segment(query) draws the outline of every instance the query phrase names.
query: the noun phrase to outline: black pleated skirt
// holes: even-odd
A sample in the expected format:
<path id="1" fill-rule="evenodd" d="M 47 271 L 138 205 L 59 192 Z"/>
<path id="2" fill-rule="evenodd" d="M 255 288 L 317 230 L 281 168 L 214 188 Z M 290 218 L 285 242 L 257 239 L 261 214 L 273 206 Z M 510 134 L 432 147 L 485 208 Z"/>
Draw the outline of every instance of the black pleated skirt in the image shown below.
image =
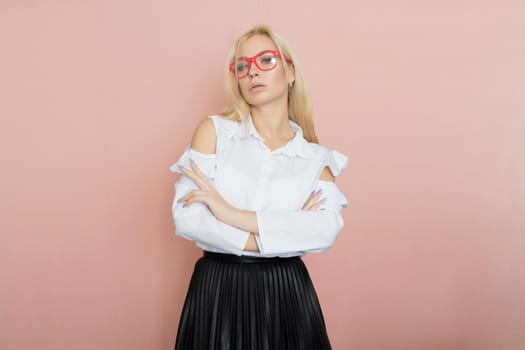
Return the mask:
<path id="1" fill-rule="evenodd" d="M 331 349 L 323 316 L 317 294 L 306 267 L 301 257 L 264 257 L 242 256 L 204 251 L 203 256 L 199 258 L 195 264 L 180 318 L 175 346 L 175 350 L 319 350 Z"/>

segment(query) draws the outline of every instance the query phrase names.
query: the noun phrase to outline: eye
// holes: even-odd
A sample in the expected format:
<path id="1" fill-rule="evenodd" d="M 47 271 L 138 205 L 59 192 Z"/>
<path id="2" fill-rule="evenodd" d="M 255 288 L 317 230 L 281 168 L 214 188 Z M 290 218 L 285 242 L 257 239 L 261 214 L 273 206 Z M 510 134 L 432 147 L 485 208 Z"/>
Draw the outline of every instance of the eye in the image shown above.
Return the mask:
<path id="1" fill-rule="evenodd" d="M 237 72 L 241 72 L 241 73 L 247 70 L 248 68 L 248 63 L 245 61 L 238 61 L 235 67 Z"/>
<path id="2" fill-rule="evenodd" d="M 276 57 L 272 54 L 267 54 L 260 56 L 259 59 L 260 64 L 264 65 L 265 66 L 272 66 L 276 64 Z"/>

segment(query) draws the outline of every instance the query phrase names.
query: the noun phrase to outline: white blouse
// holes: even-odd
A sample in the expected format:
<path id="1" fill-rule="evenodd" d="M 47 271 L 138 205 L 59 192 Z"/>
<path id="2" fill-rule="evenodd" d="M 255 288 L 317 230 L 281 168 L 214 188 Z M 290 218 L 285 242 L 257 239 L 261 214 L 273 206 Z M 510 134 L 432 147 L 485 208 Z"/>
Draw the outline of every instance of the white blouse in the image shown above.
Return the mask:
<path id="1" fill-rule="evenodd" d="M 272 151 L 264 143 L 253 124 L 251 115 L 247 116 L 248 134 L 244 133 L 244 124 L 211 114 L 217 135 L 216 154 L 204 154 L 187 146 L 179 160 L 169 169 L 182 175 L 175 184 L 175 196 L 171 207 L 177 235 L 192 241 L 202 250 L 240 255 L 271 257 L 303 256 L 308 252 L 321 253 L 333 245 L 343 225 L 342 210 L 348 206 L 347 199 L 334 182 L 319 180 L 319 176 L 326 165 L 336 177 L 347 166 L 348 158 L 342 154 L 315 143 L 309 143 L 303 137 L 303 131 L 297 123 L 289 119 L 290 126 L 296 131 L 295 137 L 285 145 Z M 196 202 L 186 208 L 176 201 L 198 186 L 178 169 L 177 164 L 190 169 L 190 158 L 194 161 L 226 201 L 236 208 L 255 211 L 259 233 L 255 236 L 260 252 L 243 251 L 251 232 L 220 222 L 204 203 Z M 301 209 L 313 190 L 323 189 L 321 197 L 327 199 L 316 211 L 305 211 Z"/>

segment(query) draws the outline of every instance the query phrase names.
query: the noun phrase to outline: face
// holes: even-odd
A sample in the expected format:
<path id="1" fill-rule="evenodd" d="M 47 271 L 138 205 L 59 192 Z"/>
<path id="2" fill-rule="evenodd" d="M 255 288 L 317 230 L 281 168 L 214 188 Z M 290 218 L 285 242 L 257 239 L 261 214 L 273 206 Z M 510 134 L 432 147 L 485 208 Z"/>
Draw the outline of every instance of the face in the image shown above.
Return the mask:
<path id="1" fill-rule="evenodd" d="M 288 63 L 289 71 L 289 76 L 285 77 L 285 72 L 280 57 L 278 57 L 276 68 L 269 70 L 263 70 L 258 68 L 253 61 L 246 77 L 238 79 L 239 87 L 242 95 L 248 104 L 255 106 L 259 106 L 279 100 L 286 101 L 288 90 L 288 85 L 295 80 L 292 64 Z M 241 46 L 238 55 L 239 57 L 252 57 L 266 50 L 277 50 L 277 48 L 271 39 L 264 35 L 254 35 L 245 41 Z"/>

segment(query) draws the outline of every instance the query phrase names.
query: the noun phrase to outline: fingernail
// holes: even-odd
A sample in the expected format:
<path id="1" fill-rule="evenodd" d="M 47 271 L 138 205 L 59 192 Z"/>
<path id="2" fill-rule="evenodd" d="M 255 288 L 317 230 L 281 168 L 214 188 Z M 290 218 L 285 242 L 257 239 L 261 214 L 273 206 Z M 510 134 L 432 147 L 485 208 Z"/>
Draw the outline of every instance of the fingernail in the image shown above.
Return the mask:
<path id="1" fill-rule="evenodd" d="M 310 195 L 313 195 L 315 191 L 315 188 L 311 193 Z"/>
<path id="2" fill-rule="evenodd" d="M 320 189 L 315 193 L 317 194 L 323 191 L 321 190 L 323 189 Z"/>
<path id="3" fill-rule="evenodd" d="M 194 163 L 193 159 L 188 160 L 193 164 L 195 164 L 195 161 Z"/>

